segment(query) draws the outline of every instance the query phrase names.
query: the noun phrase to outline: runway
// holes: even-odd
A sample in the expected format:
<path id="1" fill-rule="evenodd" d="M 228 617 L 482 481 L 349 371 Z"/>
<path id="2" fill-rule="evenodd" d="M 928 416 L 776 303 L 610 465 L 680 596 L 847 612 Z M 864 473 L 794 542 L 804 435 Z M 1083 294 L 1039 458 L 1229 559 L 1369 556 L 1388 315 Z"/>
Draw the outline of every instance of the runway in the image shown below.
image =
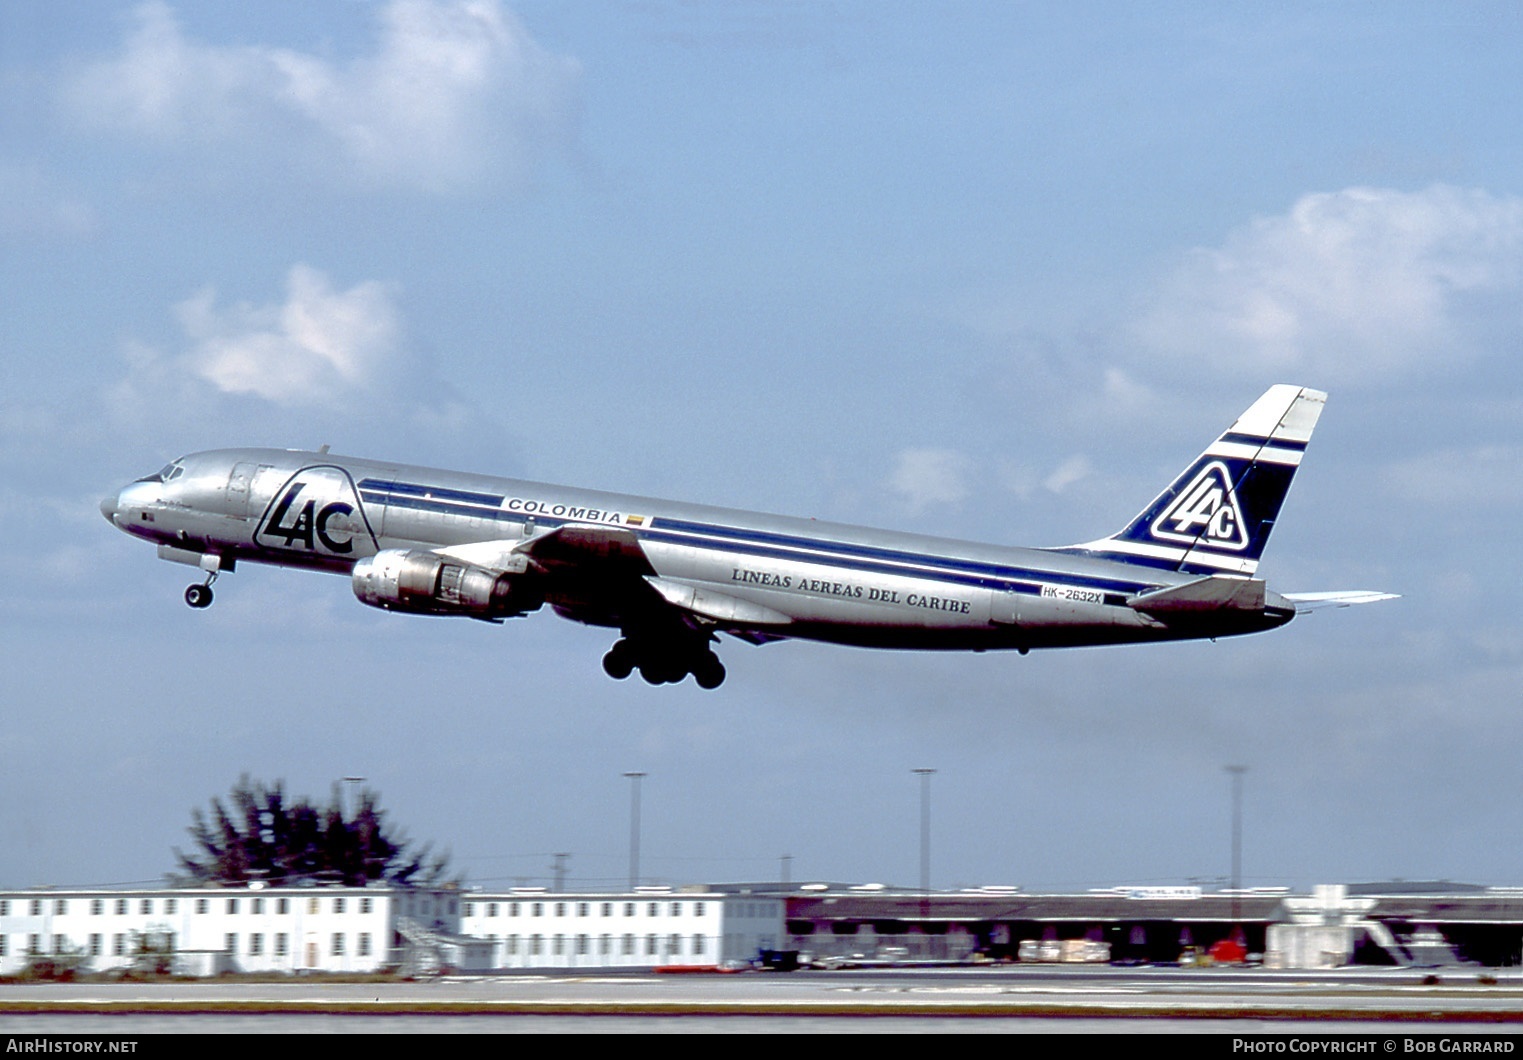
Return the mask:
<path id="1" fill-rule="evenodd" d="M 113 1033 L 141 1030 L 259 1030 L 370 1029 L 378 1019 L 389 1030 L 531 1030 L 575 1020 L 580 1030 L 650 1029 L 756 1031 L 762 1023 L 770 1029 L 964 1029 L 1235 1030 L 1254 1033 L 1515 1033 L 1523 1023 L 1523 973 L 1470 970 L 1442 973 L 1389 970 L 1274 972 L 1261 969 L 1071 968 L 1016 965 L 973 969 L 898 969 L 721 975 L 537 974 L 448 978 L 425 982 L 238 981 L 0 985 L 0 1032 Z"/>

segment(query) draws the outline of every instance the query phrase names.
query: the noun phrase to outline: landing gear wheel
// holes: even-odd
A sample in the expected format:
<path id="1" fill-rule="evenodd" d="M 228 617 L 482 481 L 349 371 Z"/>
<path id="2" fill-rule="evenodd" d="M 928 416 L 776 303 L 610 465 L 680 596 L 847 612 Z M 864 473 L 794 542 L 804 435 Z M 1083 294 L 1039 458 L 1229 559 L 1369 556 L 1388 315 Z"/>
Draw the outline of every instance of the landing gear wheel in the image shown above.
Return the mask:
<path id="1" fill-rule="evenodd" d="M 634 661 L 625 641 L 619 641 L 603 656 L 603 667 L 607 675 L 617 680 L 622 680 L 628 678 L 634 670 Z"/>
<path id="2" fill-rule="evenodd" d="M 696 682 L 702 689 L 711 690 L 717 688 L 722 684 L 726 676 L 726 670 L 718 658 L 713 652 L 709 652 L 699 663 L 692 673 Z"/>
<path id="3" fill-rule="evenodd" d="M 184 596 L 186 603 L 191 607 L 197 609 L 203 609 L 210 606 L 213 601 L 213 593 L 209 584 L 191 584 L 185 591 Z"/>

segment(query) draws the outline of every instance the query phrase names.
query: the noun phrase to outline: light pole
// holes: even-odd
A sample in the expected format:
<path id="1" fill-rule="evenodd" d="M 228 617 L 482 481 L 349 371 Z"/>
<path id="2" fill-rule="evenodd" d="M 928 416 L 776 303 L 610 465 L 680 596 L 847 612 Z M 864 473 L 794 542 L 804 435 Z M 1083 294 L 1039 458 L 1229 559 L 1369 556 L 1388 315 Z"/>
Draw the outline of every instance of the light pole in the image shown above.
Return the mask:
<path id="1" fill-rule="evenodd" d="M 631 780 L 631 819 L 629 888 L 632 893 L 638 886 L 639 878 L 640 814 L 640 781 L 648 774 L 640 771 L 630 771 L 622 774 Z"/>
<path id="2" fill-rule="evenodd" d="M 928 906 L 930 886 L 930 779 L 937 771 L 931 768 L 916 768 L 911 771 L 921 779 L 920 862 L 921 917 L 923 922 L 928 916 Z"/>
<path id="3" fill-rule="evenodd" d="M 342 783 L 350 786 L 351 801 L 352 801 L 353 789 L 353 785 L 364 783 L 366 778 L 358 776 L 346 776 L 340 779 Z"/>
<path id="4" fill-rule="evenodd" d="M 1233 933 L 1241 934 L 1240 913 L 1241 870 L 1241 829 L 1243 776 L 1249 767 L 1242 765 L 1229 765 L 1224 768 L 1231 778 L 1232 808 L 1232 909 Z"/>

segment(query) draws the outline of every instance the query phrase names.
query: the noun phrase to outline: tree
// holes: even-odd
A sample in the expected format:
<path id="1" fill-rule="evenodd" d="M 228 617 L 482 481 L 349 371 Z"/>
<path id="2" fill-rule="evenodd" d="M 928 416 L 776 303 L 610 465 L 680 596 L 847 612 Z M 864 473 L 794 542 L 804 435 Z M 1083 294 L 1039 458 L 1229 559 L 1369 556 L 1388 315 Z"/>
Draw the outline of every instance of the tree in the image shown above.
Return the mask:
<path id="1" fill-rule="evenodd" d="M 171 877 L 181 883 L 246 883 L 260 880 L 276 887 L 310 881 L 357 886 L 380 879 L 398 886 L 446 886 L 460 883 L 447 877 L 448 853 L 433 856 L 431 843 L 415 849 L 403 833 L 388 831 L 374 791 L 362 788 L 352 819 L 345 816 L 339 786 L 335 783 L 328 806 L 321 810 L 304 797 L 289 804 L 281 780 L 267 786 L 243 774 L 225 801 L 213 797 L 209 814 L 195 807 L 188 832 L 198 849 L 190 855 L 174 849 L 181 871 Z"/>

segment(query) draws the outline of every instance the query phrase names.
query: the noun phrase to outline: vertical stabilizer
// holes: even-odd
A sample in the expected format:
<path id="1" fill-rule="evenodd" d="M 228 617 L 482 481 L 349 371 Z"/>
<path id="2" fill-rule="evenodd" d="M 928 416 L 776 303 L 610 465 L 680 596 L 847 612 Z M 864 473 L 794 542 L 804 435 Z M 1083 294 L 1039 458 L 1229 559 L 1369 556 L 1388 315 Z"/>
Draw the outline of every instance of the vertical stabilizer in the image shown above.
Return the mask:
<path id="1" fill-rule="evenodd" d="M 1123 530 L 1104 539 L 1066 549 L 1185 573 L 1253 575 L 1326 400 L 1324 392 L 1291 385 L 1277 385 L 1270 388 Z"/>

